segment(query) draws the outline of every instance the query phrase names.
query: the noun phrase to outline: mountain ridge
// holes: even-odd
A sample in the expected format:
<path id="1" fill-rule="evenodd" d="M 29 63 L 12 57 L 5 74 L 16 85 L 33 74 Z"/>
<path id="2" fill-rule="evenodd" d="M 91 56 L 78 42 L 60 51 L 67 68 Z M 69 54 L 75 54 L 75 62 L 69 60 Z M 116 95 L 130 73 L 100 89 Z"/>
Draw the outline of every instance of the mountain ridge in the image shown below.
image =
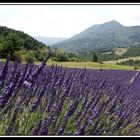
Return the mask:
<path id="1" fill-rule="evenodd" d="M 121 24 L 117 21 L 113 20 L 100 24 L 96 24 L 77 34 L 66 40 L 62 42 L 51 46 L 53 48 L 62 48 L 67 51 L 74 52 L 89 52 L 95 49 L 106 48 L 111 48 L 109 47 L 115 48 L 121 46 L 130 45 L 136 43 L 140 43 L 140 26 L 125 26 Z"/>

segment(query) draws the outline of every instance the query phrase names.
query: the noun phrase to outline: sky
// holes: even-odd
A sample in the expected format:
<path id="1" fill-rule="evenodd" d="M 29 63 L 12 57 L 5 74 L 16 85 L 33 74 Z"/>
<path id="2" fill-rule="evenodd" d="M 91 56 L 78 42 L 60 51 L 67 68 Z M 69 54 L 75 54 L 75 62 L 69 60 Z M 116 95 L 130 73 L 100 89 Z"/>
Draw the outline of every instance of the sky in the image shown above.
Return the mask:
<path id="1" fill-rule="evenodd" d="M 125 26 L 129 26 L 140 25 L 140 5 L 0 5 L 0 25 L 22 31 L 32 36 L 58 37 L 66 37 L 68 38 L 86 29 L 95 24 L 101 24 L 108 21 L 115 20 Z"/>

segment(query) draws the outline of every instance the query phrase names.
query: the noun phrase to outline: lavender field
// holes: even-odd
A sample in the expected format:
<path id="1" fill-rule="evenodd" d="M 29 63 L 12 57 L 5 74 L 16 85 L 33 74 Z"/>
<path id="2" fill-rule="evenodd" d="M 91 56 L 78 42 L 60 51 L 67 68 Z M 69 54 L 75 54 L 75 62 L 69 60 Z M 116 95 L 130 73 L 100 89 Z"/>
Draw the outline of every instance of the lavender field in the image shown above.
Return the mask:
<path id="1" fill-rule="evenodd" d="M 39 66 L 35 66 L 32 62 L 25 65 L 19 64 L 17 59 L 12 65 L 9 61 L 10 56 L 7 57 L 5 64 L 0 64 L 0 135 L 71 135 L 86 135 L 84 136 L 93 135 L 91 136 L 97 135 L 101 136 L 106 135 L 140 135 L 140 94 L 140 76 L 139 71 L 111 70 L 89 70 L 85 68 L 84 69 L 64 68 L 56 65 L 46 66 L 46 62 L 50 58 L 48 53 L 43 62 Z"/>

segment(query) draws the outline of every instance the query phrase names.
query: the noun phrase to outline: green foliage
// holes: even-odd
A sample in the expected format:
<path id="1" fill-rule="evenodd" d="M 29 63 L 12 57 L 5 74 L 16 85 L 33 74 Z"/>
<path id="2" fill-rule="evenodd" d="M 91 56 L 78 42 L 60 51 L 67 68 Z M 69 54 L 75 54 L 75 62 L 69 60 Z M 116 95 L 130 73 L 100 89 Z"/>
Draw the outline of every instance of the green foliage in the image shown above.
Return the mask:
<path id="1" fill-rule="evenodd" d="M 35 61 L 35 57 L 33 52 L 27 52 L 25 58 L 25 59 L 27 62 L 31 62 Z"/>
<path id="2" fill-rule="evenodd" d="M 136 44 L 138 45 L 133 45 L 129 46 L 129 47 L 128 51 L 124 53 L 121 57 L 121 58 L 125 58 L 130 57 L 140 56 L 140 44 Z"/>
<path id="3" fill-rule="evenodd" d="M 18 58 L 18 59 L 20 62 L 25 61 L 25 56 L 24 58 L 23 52 L 19 51 L 17 51 L 14 53 L 14 57 Z"/>
<path id="4" fill-rule="evenodd" d="M 37 50 L 37 51 L 32 52 L 34 53 L 34 57 L 39 61 L 42 61 L 44 58 L 46 54 L 46 51 Z"/>
<path id="5" fill-rule="evenodd" d="M 134 66 L 134 70 L 138 70 L 140 68 L 138 66 Z"/>
<path id="6" fill-rule="evenodd" d="M 0 37 L 0 52 L 2 52 L 4 48 L 4 45 Z"/>
<path id="7" fill-rule="evenodd" d="M 120 55 L 117 55 L 115 52 L 116 49 L 112 48 L 108 48 L 104 49 L 106 48 L 99 49 L 95 49 L 89 52 L 90 53 L 85 52 L 79 53 L 79 55 L 89 61 L 93 61 L 95 56 L 99 60 L 93 62 L 107 61 L 114 60 L 116 60 L 126 58 L 138 56 L 140 56 L 140 44 L 135 44 L 137 45 L 130 45 L 123 47 L 125 46 L 119 46 L 115 48 L 126 48 L 127 46 L 127 51 Z"/>
<path id="8" fill-rule="evenodd" d="M 4 45 L 3 50 L 4 54 L 5 54 L 10 51 L 11 55 L 11 59 L 14 59 L 15 56 L 14 55 L 15 52 L 18 51 L 22 50 L 23 45 L 23 41 L 18 37 L 20 36 L 18 36 L 14 33 L 9 33 L 7 37 L 6 38 L 7 41 L 4 42 Z"/>
<path id="9" fill-rule="evenodd" d="M 112 53 L 110 54 L 101 54 L 101 57 L 103 61 L 116 60 L 119 58 L 116 54 Z"/>
<path id="10" fill-rule="evenodd" d="M 101 59 L 98 61 L 105 61 L 116 60 L 126 58 L 138 56 L 140 56 L 140 44 L 135 44 L 137 45 L 130 45 L 123 47 L 125 46 L 120 46 L 116 48 L 126 48 L 127 46 L 127 51 L 120 55 L 118 55 L 114 52 L 117 50 L 112 48 L 108 49 L 96 49 L 91 52 L 97 52 L 98 58 L 99 59 Z M 86 58 L 91 61 L 92 59 L 92 53 L 88 54 L 88 53 L 84 55 L 82 55 Z"/>
<path id="11" fill-rule="evenodd" d="M 137 67 L 140 67 L 140 60 L 136 60 L 131 59 L 121 62 L 116 64 L 121 65 L 135 66 L 134 67 L 134 69 L 137 69 Z"/>
<path id="12" fill-rule="evenodd" d="M 96 52 L 94 52 L 92 53 L 93 57 L 93 62 L 97 62 L 98 61 L 98 57 Z"/>
<path id="13" fill-rule="evenodd" d="M 66 52 L 62 49 L 55 49 L 53 52 L 52 56 L 52 60 L 62 62 L 67 62 L 71 61 L 75 62 L 86 61 L 86 59 L 85 59 L 79 55 L 74 53 L 70 53 Z"/>
<path id="14" fill-rule="evenodd" d="M 28 35 L 23 32 L 14 30 L 9 28 L 0 26 L 0 58 L 4 58 L 6 57 L 8 52 L 10 51 L 11 55 L 11 59 L 14 60 L 15 56 L 15 53 L 17 56 L 17 52 L 22 51 L 36 51 L 40 54 L 41 53 L 37 51 L 39 50 L 43 50 L 41 49 L 46 48 L 48 47 L 44 44 L 40 42 Z M 42 57 L 43 53 L 39 58 L 37 55 L 37 59 L 41 60 L 43 56 Z M 20 55 L 19 57 L 21 57 Z"/>

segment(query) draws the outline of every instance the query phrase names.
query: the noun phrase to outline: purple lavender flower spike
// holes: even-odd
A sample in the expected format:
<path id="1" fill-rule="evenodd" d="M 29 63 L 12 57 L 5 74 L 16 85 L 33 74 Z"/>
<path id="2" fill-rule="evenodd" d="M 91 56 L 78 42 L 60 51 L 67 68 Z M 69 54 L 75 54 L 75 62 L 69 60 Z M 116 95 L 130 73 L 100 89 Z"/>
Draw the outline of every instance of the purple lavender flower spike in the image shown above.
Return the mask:
<path id="1" fill-rule="evenodd" d="M 10 52 L 7 56 L 7 58 L 4 66 L 2 72 L 1 70 L 0 79 L 0 90 L 3 88 L 5 81 L 6 76 L 8 72 L 8 66 L 10 59 Z"/>

